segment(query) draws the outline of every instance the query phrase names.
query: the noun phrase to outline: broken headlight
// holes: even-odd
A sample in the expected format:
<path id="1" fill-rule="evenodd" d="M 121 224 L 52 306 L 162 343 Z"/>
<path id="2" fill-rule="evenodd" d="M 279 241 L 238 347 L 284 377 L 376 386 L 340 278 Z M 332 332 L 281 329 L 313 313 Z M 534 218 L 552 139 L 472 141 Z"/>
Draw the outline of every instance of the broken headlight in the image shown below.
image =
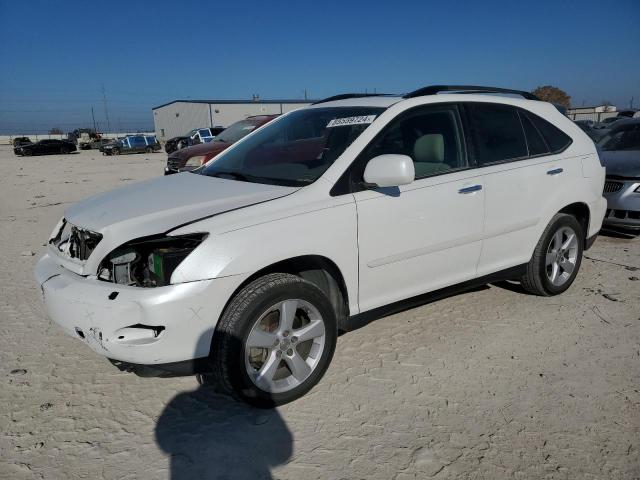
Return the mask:
<path id="1" fill-rule="evenodd" d="M 170 284 L 171 275 L 179 265 L 206 237 L 207 233 L 196 233 L 180 236 L 156 236 L 137 239 L 127 243 L 115 249 L 101 262 L 98 272 L 99 279 L 125 285 L 145 287 L 156 287 Z"/>

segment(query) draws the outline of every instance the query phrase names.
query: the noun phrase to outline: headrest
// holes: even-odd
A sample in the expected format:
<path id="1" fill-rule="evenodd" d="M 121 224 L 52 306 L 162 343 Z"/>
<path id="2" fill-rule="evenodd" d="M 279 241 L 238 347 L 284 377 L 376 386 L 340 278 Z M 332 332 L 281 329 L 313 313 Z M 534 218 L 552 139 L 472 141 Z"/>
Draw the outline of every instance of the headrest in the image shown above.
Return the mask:
<path id="1" fill-rule="evenodd" d="M 426 134 L 417 139 L 414 145 L 413 153 L 415 162 L 438 163 L 444 163 L 444 140 L 442 134 Z"/>

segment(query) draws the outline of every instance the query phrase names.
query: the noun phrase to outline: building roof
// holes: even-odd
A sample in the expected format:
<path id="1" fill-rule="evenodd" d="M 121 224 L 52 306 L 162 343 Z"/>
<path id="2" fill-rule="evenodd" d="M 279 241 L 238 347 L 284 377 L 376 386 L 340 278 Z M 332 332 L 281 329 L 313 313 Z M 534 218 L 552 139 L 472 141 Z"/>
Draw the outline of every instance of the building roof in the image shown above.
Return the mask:
<path id="1" fill-rule="evenodd" d="M 594 106 L 588 106 L 572 107 L 567 109 L 567 111 L 571 113 L 576 112 L 582 110 L 595 110 L 601 108 L 603 108 L 612 109 L 607 112 L 602 112 L 605 113 L 616 112 L 616 107 L 612 105 L 596 105 Z"/>
<path id="2" fill-rule="evenodd" d="M 244 100 L 218 100 L 220 99 L 206 100 L 178 99 L 151 108 L 154 110 L 176 103 L 193 103 L 216 104 L 309 104 L 314 102 L 317 100 L 288 99 L 278 100 L 280 99 L 272 100 L 254 100 L 250 99 Z"/>

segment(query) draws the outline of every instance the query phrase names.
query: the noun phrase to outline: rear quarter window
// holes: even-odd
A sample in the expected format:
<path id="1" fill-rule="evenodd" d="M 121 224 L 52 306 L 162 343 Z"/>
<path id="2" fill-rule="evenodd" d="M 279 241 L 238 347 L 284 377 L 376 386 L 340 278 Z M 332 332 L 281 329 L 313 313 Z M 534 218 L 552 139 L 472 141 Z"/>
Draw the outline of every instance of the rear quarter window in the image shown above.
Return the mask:
<path id="1" fill-rule="evenodd" d="M 542 118 L 528 111 L 523 114 L 529 118 L 535 127 L 541 134 L 549 147 L 551 153 L 558 153 L 564 150 L 572 143 L 572 139 L 561 130 Z"/>
<path id="2" fill-rule="evenodd" d="M 524 111 L 520 110 L 520 117 L 527 141 L 529 156 L 536 156 L 550 153 L 550 149 L 541 134 L 533 124 Z"/>

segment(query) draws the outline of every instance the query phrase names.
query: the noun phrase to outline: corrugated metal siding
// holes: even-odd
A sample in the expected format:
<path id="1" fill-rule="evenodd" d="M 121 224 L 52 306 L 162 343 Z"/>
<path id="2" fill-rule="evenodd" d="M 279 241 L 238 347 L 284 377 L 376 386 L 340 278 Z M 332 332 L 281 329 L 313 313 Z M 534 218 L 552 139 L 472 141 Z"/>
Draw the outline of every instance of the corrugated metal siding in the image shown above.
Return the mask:
<path id="1" fill-rule="evenodd" d="M 244 104 L 212 104 L 212 109 L 214 124 L 226 127 L 249 116 L 273 114 L 281 114 L 281 109 L 280 104 L 264 104 L 248 102 Z"/>
<path id="2" fill-rule="evenodd" d="M 162 142 L 173 137 L 183 135 L 191 130 L 195 128 L 210 126 L 209 105 L 207 104 L 179 102 L 154 110 L 154 125 L 157 137 Z"/>
<path id="3" fill-rule="evenodd" d="M 226 127 L 249 116 L 284 113 L 301 108 L 311 103 L 264 103 L 247 101 L 246 103 L 201 103 L 177 102 L 157 108 L 153 111 L 155 132 L 159 140 L 163 142 L 173 137 L 183 135 L 193 129 L 211 126 L 221 126 Z"/>

